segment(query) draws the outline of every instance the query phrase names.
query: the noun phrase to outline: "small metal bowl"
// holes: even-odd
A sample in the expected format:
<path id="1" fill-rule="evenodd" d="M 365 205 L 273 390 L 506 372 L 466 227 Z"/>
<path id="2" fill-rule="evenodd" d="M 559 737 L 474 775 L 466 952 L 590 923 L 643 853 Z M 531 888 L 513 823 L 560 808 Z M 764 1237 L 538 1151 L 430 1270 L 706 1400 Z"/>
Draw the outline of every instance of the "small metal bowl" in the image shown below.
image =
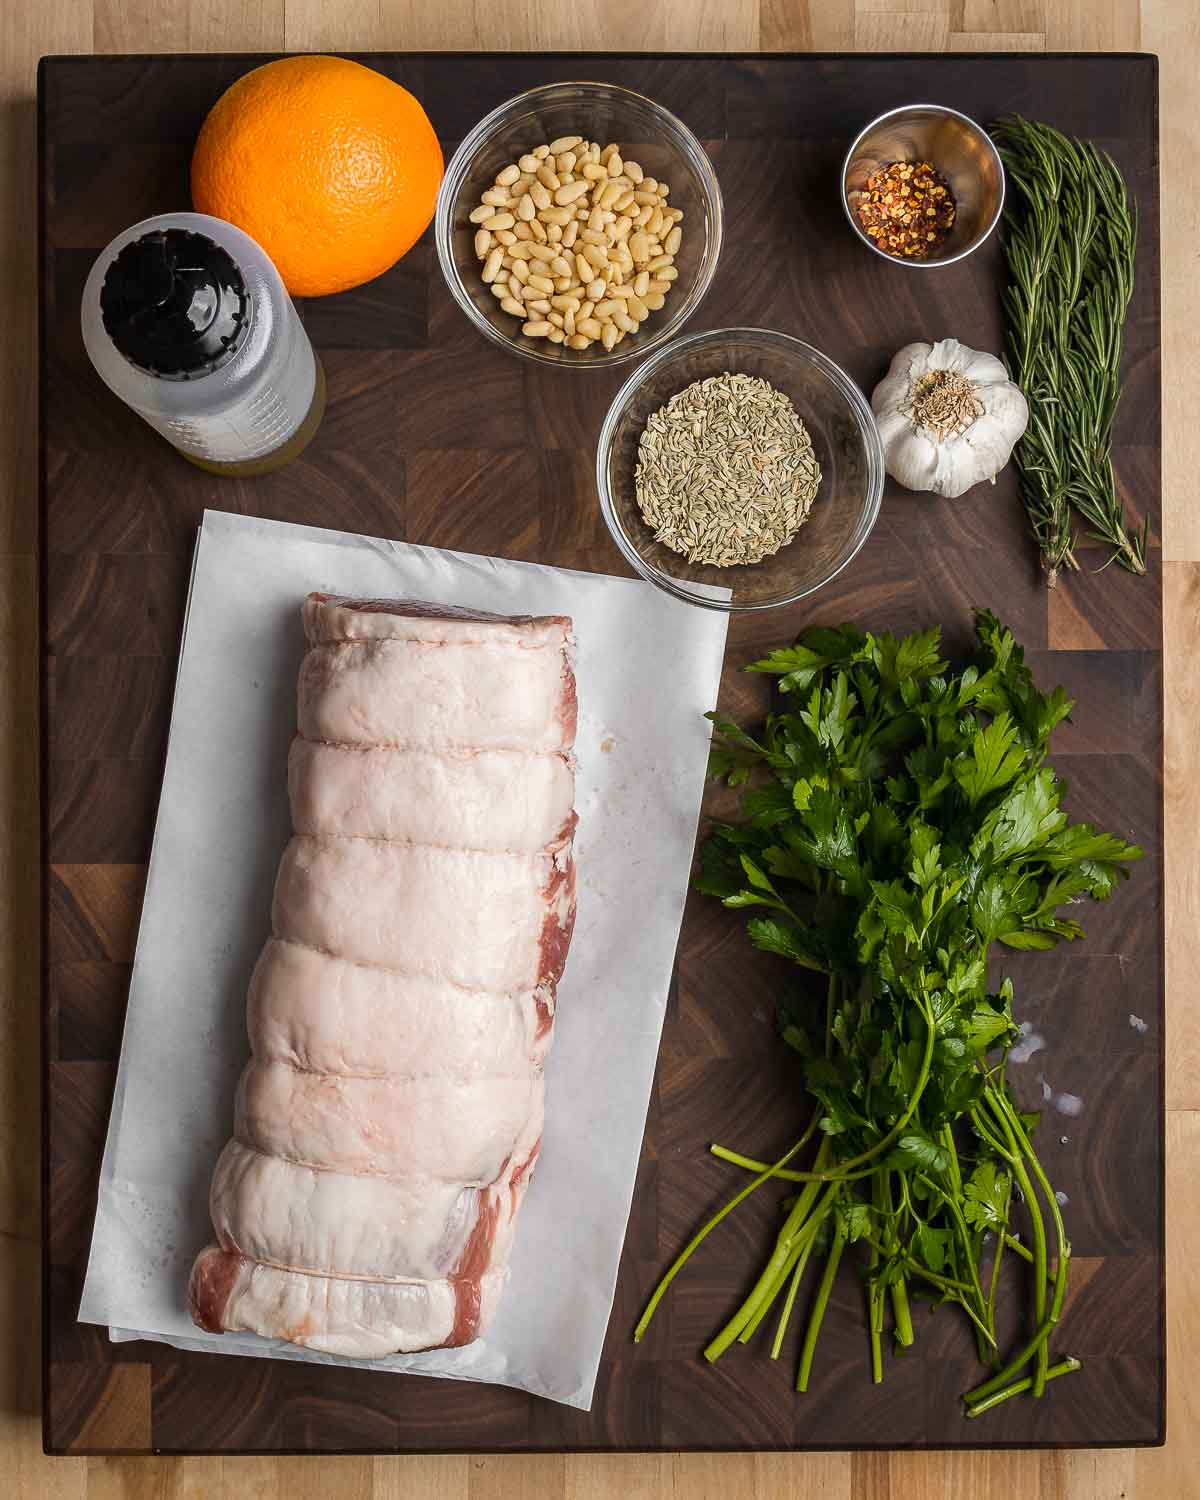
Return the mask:
<path id="1" fill-rule="evenodd" d="M 1000 219 L 1005 199 L 1005 172 L 998 152 L 987 132 L 971 118 L 947 107 L 927 102 L 899 107 L 881 115 L 864 127 L 847 152 L 842 171 L 842 202 L 848 221 L 861 242 L 889 262 L 917 269 L 948 265 L 967 256 L 987 239 Z M 890 255 L 865 233 L 854 210 L 871 174 L 896 161 L 929 161 L 948 180 L 957 208 L 955 223 L 938 252 L 921 259 Z"/>

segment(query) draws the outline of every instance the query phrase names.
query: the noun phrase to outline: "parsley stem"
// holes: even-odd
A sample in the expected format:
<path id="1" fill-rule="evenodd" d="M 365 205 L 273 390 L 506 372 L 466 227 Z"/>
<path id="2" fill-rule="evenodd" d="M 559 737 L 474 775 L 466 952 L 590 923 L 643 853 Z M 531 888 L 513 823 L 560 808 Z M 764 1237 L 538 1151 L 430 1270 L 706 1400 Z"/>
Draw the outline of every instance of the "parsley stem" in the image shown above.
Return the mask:
<path id="1" fill-rule="evenodd" d="M 895 1327 L 894 1334 L 897 1343 L 904 1347 L 912 1347 L 915 1337 L 912 1323 L 905 1276 L 901 1274 L 892 1282 L 890 1287 Z"/>
<path id="2" fill-rule="evenodd" d="M 917 1264 L 910 1259 L 907 1264 L 909 1272 L 950 1294 L 950 1300 L 958 1301 L 969 1318 L 982 1335 L 987 1343 L 995 1347 L 995 1338 L 970 1305 L 963 1293 L 969 1293 L 973 1290 L 967 1283 L 938 1275 Z"/>
<path id="3" fill-rule="evenodd" d="M 780 1315 L 770 1353 L 772 1359 L 778 1359 L 787 1327 L 790 1321 L 799 1285 L 810 1257 L 813 1241 L 808 1241 L 800 1252 L 793 1270 L 787 1294 Z"/>
<path id="4" fill-rule="evenodd" d="M 963 1399 L 972 1406 L 1002 1387 L 1045 1347 L 1054 1326 L 1048 1318 L 1038 1328 L 1032 1337 L 1001 1370 L 965 1394 Z M 1036 1372 L 1030 1384 L 1035 1384 Z"/>
<path id="5" fill-rule="evenodd" d="M 814 1182 L 806 1185 L 784 1223 L 773 1252 L 754 1287 L 737 1312 L 704 1350 L 704 1357 L 713 1363 L 724 1352 L 756 1314 L 761 1303 L 773 1301 L 786 1274 L 786 1267 L 796 1243 L 808 1243 L 814 1238 L 827 1211 L 837 1193 L 841 1190 L 839 1184 L 830 1184 L 818 1202 L 819 1183 Z M 827 1137 L 817 1157 L 818 1165 L 828 1145 Z"/>
<path id="6" fill-rule="evenodd" d="M 1026 1200 L 1033 1236 L 1034 1311 L 1036 1323 L 1042 1326 L 1046 1313 L 1046 1290 L 1048 1266 L 1045 1227 L 1034 1188 L 1021 1158 L 1021 1149 L 1013 1129 L 1013 1109 L 1007 1098 L 990 1086 L 985 1089 L 985 1097 L 1013 1154 L 1012 1169 Z M 1035 1397 L 1040 1397 L 1044 1391 L 1048 1359 L 1044 1338 L 1036 1346 L 1037 1363 L 1032 1388 Z M 1057 1205 L 1051 1192 L 1050 1199 Z M 1024 1137 L 1027 1150 L 1029 1141 Z M 1019 1120 L 1015 1124 L 1020 1131 Z"/>
<path id="7" fill-rule="evenodd" d="M 738 1335 L 738 1342 L 747 1344 L 757 1331 L 798 1262 L 811 1247 L 812 1240 L 802 1240 L 793 1246 L 786 1263 L 769 1295 L 762 1299 L 750 1321 L 746 1323 Z"/>
<path id="8" fill-rule="evenodd" d="M 779 1160 L 764 1171 L 730 1200 L 694 1235 L 659 1281 L 634 1331 L 634 1342 L 640 1342 L 661 1300 L 674 1278 L 711 1231 L 736 1207 L 791 1159 L 801 1147 L 798 1141 Z"/>
<path id="9" fill-rule="evenodd" d="M 1027 1377 L 1011 1384 L 968 1406 L 965 1411 L 966 1417 L 971 1418 L 979 1417 L 990 1409 L 1014 1396 L 1030 1390 L 1034 1383 L 1032 1377 Z M 1073 1357 L 1067 1357 L 1048 1368 L 1046 1372 L 1047 1381 L 1082 1369 L 1082 1361 Z"/>
<path id="10" fill-rule="evenodd" d="M 832 1240 L 807 1327 L 796 1380 L 796 1389 L 802 1393 L 807 1391 L 817 1341 L 846 1240 L 844 1228 L 839 1220 L 835 1225 Z"/>
<path id="11" fill-rule="evenodd" d="M 970 1277 L 969 1289 L 974 1293 L 978 1306 L 978 1310 L 984 1320 L 984 1326 L 988 1331 L 988 1341 L 995 1347 L 994 1335 L 991 1331 L 993 1325 L 986 1300 L 984 1296 L 970 1242 L 970 1233 L 957 1201 L 932 1179 L 921 1173 L 917 1178 L 933 1192 L 939 1195 L 949 1211 L 963 1245 L 966 1263 Z M 986 1354 L 981 1345 L 980 1352 L 981 1361 L 987 1358 Z M 961 1177 L 957 1188 L 961 1194 Z"/>

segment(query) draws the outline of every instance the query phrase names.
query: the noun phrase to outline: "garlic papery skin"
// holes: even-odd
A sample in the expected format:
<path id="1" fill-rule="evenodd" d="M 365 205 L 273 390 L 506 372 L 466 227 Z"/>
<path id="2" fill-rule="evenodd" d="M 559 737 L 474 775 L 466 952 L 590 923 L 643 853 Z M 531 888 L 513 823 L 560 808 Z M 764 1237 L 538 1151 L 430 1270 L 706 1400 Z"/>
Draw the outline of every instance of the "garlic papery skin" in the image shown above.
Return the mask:
<path id="1" fill-rule="evenodd" d="M 894 356 L 887 374 L 874 390 L 871 402 L 882 443 L 887 473 L 904 487 L 954 498 L 995 475 L 1005 466 L 1028 423 L 1028 406 L 1020 389 L 1010 381 L 1002 362 L 990 353 L 973 350 L 952 338 L 933 343 L 915 342 L 904 347 Z"/>

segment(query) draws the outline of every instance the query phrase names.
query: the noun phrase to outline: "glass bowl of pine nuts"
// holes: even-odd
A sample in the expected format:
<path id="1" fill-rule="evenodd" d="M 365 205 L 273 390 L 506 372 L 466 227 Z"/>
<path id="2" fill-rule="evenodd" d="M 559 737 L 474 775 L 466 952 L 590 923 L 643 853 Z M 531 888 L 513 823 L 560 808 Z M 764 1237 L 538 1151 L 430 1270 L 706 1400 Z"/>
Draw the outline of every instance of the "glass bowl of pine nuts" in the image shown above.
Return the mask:
<path id="1" fill-rule="evenodd" d="M 478 330 L 491 341 L 532 360 L 561 367 L 602 368 L 645 356 L 675 336 L 707 292 L 717 266 L 722 241 L 722 201 L 716 173 L 700 142 L 680 120 L 651 100 L 615 85 L 582 81 L 547 85 L 516 96 L 487 115 L 461 144 L 446 170 L 436 206 L 435 237 L 441 271 L 456 302 Z"/>

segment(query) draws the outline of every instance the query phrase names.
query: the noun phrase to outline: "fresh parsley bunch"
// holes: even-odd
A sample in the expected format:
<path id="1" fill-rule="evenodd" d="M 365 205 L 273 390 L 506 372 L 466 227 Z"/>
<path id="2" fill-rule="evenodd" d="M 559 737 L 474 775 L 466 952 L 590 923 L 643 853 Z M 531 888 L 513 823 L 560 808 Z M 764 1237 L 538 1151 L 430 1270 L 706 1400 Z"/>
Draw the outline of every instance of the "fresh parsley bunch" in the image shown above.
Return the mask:
<path id="1" fill-rule="evenodd" d="M 767 1164 L 714 1145 L 714 1153 L 755 1175 L 690 1242 L 662 1279 L 634 1335 L 639 1339 L 669 1283 L 705 1236 L 748 1195 L 774 1178 L 797 1184 L 775 1246 L 752 1292 L 704 1352 L 713 1361 L 735 1340 L 746 1342 L 775 1305 L 780 1305 L 771 1355 L 777 1357 L 808 1262 L 824 1262 L 802 1346 L 796 1388 L 806 1390 L 824 1311 L 844 1249 L 863 1246 L 872 1377 L 882 1380 L 882 1336 L 889 1302 L 896 1344 L 911 1345 L 910 1286 L 961 1306 L 974 1328 L 980 1356 L 996 1370 L 964 1397 L 969 1417 L 1080 1366 L 1072 1357 L 1050 1363 L 1049 1340 L 1063 1305 L 1071 1256 L 1057 1200 L 1029 1139 L 1037 1119 L 1018 1110 L 1005 1080 L 1005 1058 L 1015 1038 L 1010 981 L 989 993 L 986 961 L 992 944 L 1046 950 L 1082 934 L 1068 910 L 1084 896 L 1106 900 L 1141 849 L 1066 817 L 1062 784 L 1046 761 L 1048 738 L 1073 706 L 1062 691 L 1039 692 L 1012 634 L 988 612 L 977 616 L 978 661 L 955 675 L 941 658 L 938 627 L 899 640 L 846 628 L 816 629 L 747 669 L 776 677 L 788 707 L 769 716 L 760 739 L 717 714 L 710 774 L 744 790 L 741 821 L 716 824 L 702 849 L 699 888 L 732 908 L 748 907 L 751 943 L 828 977 L 823 1014 L 783 1007 L 781 1038 L 800 1055 L 813 1110 L 807 1126 L 780 1160 Z M 1028 1341 L 1005 1361 L 997 1346 L 995 1313 L 1000 1267 L 1007 1251 L 1032 1264 L 1032 1315 Z M 1030 1231 L 1028 1246 L 1009 1227 L 1015 1192 L 1025 1201 Z M 805 1171 L 791 1165 L 814 1136 L 820 1144 Z M 1055 1235 L 1051 1257 L 1043 1204 Z"/>

